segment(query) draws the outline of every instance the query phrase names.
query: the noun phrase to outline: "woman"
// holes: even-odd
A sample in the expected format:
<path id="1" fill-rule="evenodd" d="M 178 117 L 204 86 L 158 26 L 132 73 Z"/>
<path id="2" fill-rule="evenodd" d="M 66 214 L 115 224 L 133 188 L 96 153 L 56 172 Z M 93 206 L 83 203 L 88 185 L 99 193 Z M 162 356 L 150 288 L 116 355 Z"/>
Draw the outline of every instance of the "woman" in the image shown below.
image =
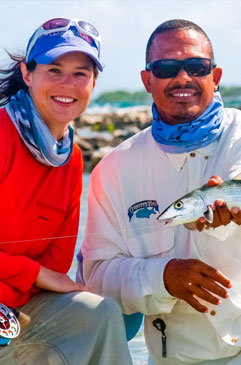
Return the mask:
<path id="1" fill-rule="evenodd" d="M 125 339 L 123 322 L 119 308 L 112 300 L 99 297 L 89 292 L 86 287 L 73 281 L 66 275 L 72 262 L 78 229 L 80 196 L 82 188 L 83 163 L 80 150 L 73 142 L 73 131 L 70 122 L 85 110 L 89 102 L 98 74 L 103 68 L 100 59 L 100 38 L 96 29 L 90 24 L 84 21 L 69 19 L 51 19 L 38 28 L 29 40 L 25 58 L 11 56 L 14 63 L 10 69 L 1 71 L 0 90 L 1 106 L 5 106 L 0 112 L 0 199 L 1 203 L 0 260 L 0 303 L 19 309 L 31 317 L 30 325 L 22 329 L 19 336 L 11 342 L 9 346 L 0 348 L 0 364 L 48 364 L 52 365 L 65 364 L 101 364 L 106 365 L 131 363 Z"/>

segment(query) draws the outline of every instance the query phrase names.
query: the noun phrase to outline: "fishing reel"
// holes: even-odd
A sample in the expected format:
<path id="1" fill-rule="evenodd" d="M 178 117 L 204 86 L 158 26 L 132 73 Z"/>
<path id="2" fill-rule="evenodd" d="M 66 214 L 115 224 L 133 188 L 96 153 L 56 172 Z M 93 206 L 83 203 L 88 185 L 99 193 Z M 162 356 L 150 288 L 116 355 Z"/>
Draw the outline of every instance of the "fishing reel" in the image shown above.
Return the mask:
<path id="1" fill-rule="evenodd" d="M 17 317 L 12 309 L 0 303 L 0 347 L 5 346 L 7 346 L 11 341 L 11 339 L 15 338 L 19 335 L 20 331 L 20 325 L 18 320 Z"/>

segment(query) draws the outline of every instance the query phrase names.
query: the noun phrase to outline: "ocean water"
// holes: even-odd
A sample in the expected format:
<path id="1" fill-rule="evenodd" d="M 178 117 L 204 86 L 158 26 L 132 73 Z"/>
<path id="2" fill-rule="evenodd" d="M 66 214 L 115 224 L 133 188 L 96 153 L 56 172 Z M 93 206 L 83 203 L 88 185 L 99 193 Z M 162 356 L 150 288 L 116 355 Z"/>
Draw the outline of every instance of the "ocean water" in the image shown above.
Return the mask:
<path id="1" fill-rule="evenodd" d="M 77 267 L 77 263 L 76 256 L 81 246 L 83 240 L 87 215 L 87 198 L 89 186 L 90 176 L 89 174 L 84 174 L 83 179 L 83 190 L 81 200 L 80 218 L 80 222 L 78 238 L 76 248 L 75 257 L 69 273 L 70 277 L 75 280 L 75 275 Z M 148 365 L 148 353 L 145 344 L 143 323 L 140 329 L 135 338 L 131 340 L 128 344 L 132 359 L 134 365 Z"/>

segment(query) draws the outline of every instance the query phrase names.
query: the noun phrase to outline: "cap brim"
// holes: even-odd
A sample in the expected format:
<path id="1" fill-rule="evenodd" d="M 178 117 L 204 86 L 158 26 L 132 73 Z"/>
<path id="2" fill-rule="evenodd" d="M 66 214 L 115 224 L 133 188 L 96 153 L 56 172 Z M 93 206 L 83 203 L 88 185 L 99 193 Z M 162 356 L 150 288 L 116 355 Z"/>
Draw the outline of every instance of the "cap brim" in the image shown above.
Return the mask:
<path id="1" fill-rule="evenodd" d="M 96 56 L 92 51 L 90 46 L 87 45 L 87 48 L 84 43 L 83 47 L 68 45 L 58 46 L 44 53 L 34 56 L 34 60 L 39 64 L 48 64 L 52 62 L 57 58 L 65 54 L 72 52 L 78 52 L 83 53 L 90 57 L 94 62 L 100 71 L 103 71 L 103 66 L 99 60 Z"/>

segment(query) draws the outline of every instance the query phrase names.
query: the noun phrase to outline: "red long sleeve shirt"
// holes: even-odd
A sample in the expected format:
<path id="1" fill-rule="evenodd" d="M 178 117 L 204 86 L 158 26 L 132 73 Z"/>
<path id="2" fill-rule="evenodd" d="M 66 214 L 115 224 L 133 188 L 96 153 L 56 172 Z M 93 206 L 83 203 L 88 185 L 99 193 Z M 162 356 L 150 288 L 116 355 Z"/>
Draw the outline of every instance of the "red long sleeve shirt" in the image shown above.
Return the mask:
<path id="1" fill-rule="evenodd" d="M 61 167 L 52 167 L 44 165 L 35 160 L 28 149 L 22 141 L 14 125 L 10 119 L 5 109 L 0 109 L 0 116 L 0 303 L 14 307 L 25 304 L 39 289 L 34 284 L 40 269 L 40 265 L 59 272 L 65 273 L 69 270 L 73 257 L 78 230 L 80 199 L 82 187 L 82 180 L 83 164 L 81 152 L 77 145 L 74 145 L 72 157 L 66 165 Z"/>

